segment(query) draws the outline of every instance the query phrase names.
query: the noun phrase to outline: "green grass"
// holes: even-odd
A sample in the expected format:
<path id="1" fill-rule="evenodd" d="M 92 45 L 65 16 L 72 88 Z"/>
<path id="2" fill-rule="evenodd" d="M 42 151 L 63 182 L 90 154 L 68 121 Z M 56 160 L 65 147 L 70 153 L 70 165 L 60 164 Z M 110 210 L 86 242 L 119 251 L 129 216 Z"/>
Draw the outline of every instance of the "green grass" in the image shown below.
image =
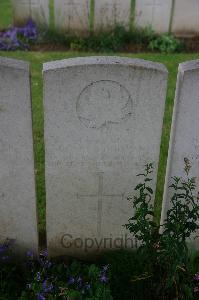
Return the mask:
<path id="1" fill-rule="evenodd" d="M 11 0 L 0 0 L 0 29 L 3 29 L 7 27 L 12 24 L 12 13 Z"/>
<path id="2" fill-rule="evenodd" d="M 36 179 L 37 193 L 39 217 L 39 227 L 42 232 L 45 228 L 45 189 L 44 166 L 44 151 L 43 128 L 43 115 L 42 92 L 42 63 L 49 61 L 73 57 L 95 55 L 90 53 L 64 52 L 53 52 L 49 53 L 35 52 L 0 52 L 0 55 L 29 61 L 31 63 L 32 75 L 32 90 L 33 112 L 33 123 L 34 143 L 36 167 Z M 140 58 L 157 62 L 160 62 L 166 65 L 169 71 L 168 89 L 163 128 L 161 147 L 157 189 L 156 198 L 156 216 L 158 220 L 160 214 L 164 180 L 167 155 L 171 122 L 172 112 L 178 64 L 184 61 L 194 59 L 199 59 L 199 54 L 177 54 L 173 55 L 155 54 L 138 54 L 134 55 L 120 54 L 118 55 L 134 58 Z"/>

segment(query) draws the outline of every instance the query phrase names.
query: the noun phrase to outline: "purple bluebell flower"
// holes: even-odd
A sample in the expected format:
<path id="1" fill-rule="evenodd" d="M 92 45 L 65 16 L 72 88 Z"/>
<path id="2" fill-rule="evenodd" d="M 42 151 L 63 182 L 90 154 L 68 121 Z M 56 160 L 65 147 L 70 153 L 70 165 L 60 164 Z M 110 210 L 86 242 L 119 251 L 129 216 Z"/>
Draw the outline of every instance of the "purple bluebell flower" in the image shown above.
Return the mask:
<path id="1" fill-rule="evenodd" d="M 108 282 L 108 278 L 105 274 L 101 274 L 100 277 L 101 284 L 102 283 L 107 283 Z"/>
<path id="2" fill-rule="evenodd" d="M 41 280 L 41 276 L 40 272 L 37 272 L 36 276 L 36 280 L 39 282 Z"/>
<path id="3" fill-rule="evenodd" d="M 45 258 L 43 257 L 42 259 L 42 256 L 39 260 L 41 266 L 45 269 L 49 269 L 52 265 L 52 263 Z"/>
<path id="4" fill-rule="evenodd" d="M 75 282 L 75 278 L 73 277 L 69 277 L 68 282 L 66 282 L 70 285 L 74 284 Z"/>
<path id="5" fill-rule="evenodd" d="M 48 280 L 45 280 L 42 285 L 43 291 L 44 293 L 48 293 L 52 292 L 53 288 L 53 284 L 48 282 Z"/>
<path id="6" fill-rule="evenodd" d="M 109 265 L 104 265 L 106 266 L 103 266 L 99 276 L 100 278 L 101 283 L 107 283 L 108 281 L 107 272 L 109 268 Z"/>
<path id="7" fill-rule="evenodd" d="M 47 250 L 43 250 L 40 254 L 40 256 L 46 257 L 47 259 L 48 255 L 48 251 Z"/>
<path id="8" fill-rule="evenodd" d="M 37 296 L 37 300 L 46 300 L 46 298 L 44 294 L 42 293 L 38 293 Z"/>
<path id="9" fill-rule="evenodd" d="M 79 277 L 78 276 L 77 281 L 78 288 L 81 288 L 83 283 L 83 281 L 81 277 Z"/>
<path id="10" fill-rule="evenodd" d="M 51 262 L 46 258 L 48 258 L 48 254 L 47 250 L 45 250 L 41 252 L 40 255 L 39 261 L 41 266 L 46 269 L 48 269 L 52 266 L 52 262 Z"/>
<path id="11" fill-rule="evenodd" d="M 34 255 L 32 251 L 27 251 L 26 255 L 29 259 L 33 259 Z"/>
<path id="12" fill-rule="evenodd" d="M 109 269 L 109 265 L 105 265 L 104 267 L 103 265 L 102 271 L 107 272 Z"/>

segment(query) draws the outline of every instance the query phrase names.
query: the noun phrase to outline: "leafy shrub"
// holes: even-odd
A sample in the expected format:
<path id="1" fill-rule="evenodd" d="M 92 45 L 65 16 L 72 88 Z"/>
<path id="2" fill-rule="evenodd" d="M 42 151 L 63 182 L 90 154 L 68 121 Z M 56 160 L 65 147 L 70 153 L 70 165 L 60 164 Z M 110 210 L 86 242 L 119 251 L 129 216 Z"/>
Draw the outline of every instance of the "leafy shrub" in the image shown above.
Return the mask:
<path id="1" fill-rule="evenodd" d="M 72 42 L 70 46 L 73 50 L 94 51 L 103 51 L 108 52 L 113 51 L 117 51 L 121 49 L 125 42 L 126 36 L 126 29 L 120 26 L 116 26 L 113 30 L 105 32 L 92 33 L 92 34 L 87 37 L 81 38 L 75 38 Z"/>
<path id="2" fill-rule="evenodd" d="M 181 42 L 173 36 L 170 34 L 163 34 L 159 36 L 158 36 L 150 41 L 148 48 L 154 51 L 154 50 L 159 51 L 162 53 L 172 53 L 177 52 L 182 50 L 183 46 L 182 42 Z"/>
<path id="3" fill-rule="evenodd" d="M 163 297 L 168 297 L 165 299 L 192 299 L 193 295 L 193 265 L 196 264 L 196 258 L 191 262 L 191 256 L 186 242 L 189 237 L 199 229 L 198 221 L 199 215 L 198 196 L 194 193 L 196 188 L 194 178 L 188 178 L 190 167 L 189 161 L 185 159 L 185 171 L 187 175 L 187 180 L 176 177 L 173 178 L 173 183 L 171 187 L 174 191 L 171 201 L 171 207 L 167 213 L 167 217 L 160 232 L 160 227 L 153 220 L 153 208 L 151 204 L 151 199 L 153 192 L 149 184 L 152 179 L 150 176 L 153 168 L 152 164 L 146 165 L 145 173 L 138 176 L 143 176 L 143 182 L 137 185 L 135 189 L 138 193 L 134 198 L 133 205 L 135 212 L 134 216 L 130 219 L 128 224 L 125 225 L 134 235 L 140 243 L 139 252 L 142 260 L 146 263 L 145 267 L 139 277 L 135 277 L 134 281 L 146 280 L 147 284 L 150 280 L 151 291 L 154 299 L 163 299 Z M 196 293 L 198 286 L 195 286 Z"/>
<path id="4" fill-rule="evenodd" d="M 47 30 L 41 31 L 39 37 L 39 41 L 43 43 L 55 43 L 60 44 L 64 46 L 73 50 L 82 51 L 110 52 L 117 51 L 121 51 L 128 44 L 132 43 L 136 45 L 138 44 L 142 46 L 147 47 L 149 43 L 156 35 L 153 30 L 149 27 L 143 29 L 139 28 L 135 28 L 132 30 L 127 30 L 122 26 L 118 25 L 112 29 L 108 31 L 92 32 L 88 35 L 83 37 L 76 36 L 72 34 L 67 32 L 65 33 L 61 33 L 51 29 L 46 31 Z"/>

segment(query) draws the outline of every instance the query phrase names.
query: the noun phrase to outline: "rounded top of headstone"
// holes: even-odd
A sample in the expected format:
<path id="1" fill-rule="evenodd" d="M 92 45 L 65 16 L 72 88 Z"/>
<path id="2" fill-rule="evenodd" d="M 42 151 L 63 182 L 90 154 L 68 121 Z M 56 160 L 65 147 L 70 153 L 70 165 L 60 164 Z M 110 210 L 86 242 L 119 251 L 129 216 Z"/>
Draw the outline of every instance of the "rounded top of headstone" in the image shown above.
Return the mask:
<path id="1" fill-rule="evenodd" d="M 179 65 L 179 72 L 184 72 L 194 70 L 199 69 L 199 60 L 190 60 L 192 61 L 187 61 L 180 64 Z"/>
<path id="2" fill-rule="evenodd" d="M 135 59 L 123 57 L 111 56 L 94 56 L 92 57 L 83 57 L 73 58 L 44 63 L 43 68 L 43 72 L 56 70 L 57 69 L 62 69 L 70 67 L 81 66 L 89 65 L 87 66 L 96 65 L 114 65 L 125 66 L 142 69 L 147 69 L 161 72 L 166 73 L 168 73 L 167 69 L 163 64 L 149 61 L 141 59 Z"/>
<path id="3" fill-rule="evenodd" d="M 0 57 L 0 67 L 5 67 L 9 68 L 18 69 L 26 71 L 29 71 L 29 63 L 21 60 L 18 60 L 4 57 Z"/>

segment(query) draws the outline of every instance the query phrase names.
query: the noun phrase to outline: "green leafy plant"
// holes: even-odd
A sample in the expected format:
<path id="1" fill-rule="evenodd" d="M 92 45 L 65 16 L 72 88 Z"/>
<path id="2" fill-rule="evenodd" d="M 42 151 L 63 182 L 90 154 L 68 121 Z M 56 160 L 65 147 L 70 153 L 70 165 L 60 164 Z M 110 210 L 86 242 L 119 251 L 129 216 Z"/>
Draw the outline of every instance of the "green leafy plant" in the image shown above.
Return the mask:
<path id="1" fill-rule="evenodd" d="M 163 34 L 159 36 L 158 36 L 151 40 L 148 46 L 149 49 L 155 51 L 159 51 L 163 53 L 172 53 L 182 51 L 183 47 L 183 46 L 182 42 L 170 34 Z"/>
<path id="2" fill-rule="evenodd" d="M 152 164 L 147 164 L 145 168 L 145 173 L 138 176 L 143 176 L 143 181 L 136 186 L 135 190 L 139 194 L 134 197 L 133 204 L 135 211 L 134 215 L 125 226 L 140 241 L 140 246 L 138 250 L 141 254 L 142 259 L 147 263 L 141 275 L 133 278 L 133 281 L 137 282 L 141 280 L 147 281 L 150 285 L 153 296 L 153 299 L 161 299 L 161 297 L 168 297 L 165 299 L 192 299 L 193 293 L 193 280 L 192 265 L 194 263 L 191 259 L 190 251 L 187 245 L 187 239 L 191 237 L 199 228 L 197 222 L 199 218 L 199 210 L 197 193 L 195 193 L 196 187 L 194 178 L 189 178 L 189 172 L 191 167 L 188 159 L 185 159 L 185 171 L 187 178 L 185 179 L 174 177 L 171 187 L 174 191 L 171 201 L 171 208 L 168 210 L 166 219 L 160 231 L 160 226 L 155 223 L 152 218 L 153 216 L 152 196 L 153 192 L 149 184 L 152 179 L 150 176 L 153 168 Z"/>
<path id="3" fill-rule="evenodd" d="M 120 25 L 116 25 L 114 28 L 106 31 L 91 32 L 83 36 L 78 36 L 73 33 L 67 32 L 66 33 L 60 32 L 54 29 L 47 29 L 40 30 L 38 40 L 39 45 L 43 43 L 61 45 L 69 49 L 80 51 L 86 51 L 107 52 L 120 51 L 124 49 L 130 44 L 139 46 L 139 48 L 147 48 L 148 44 L 157 36 L 151 28 L 147 27 L 143 29 L 139 28 L 135 28 L 128 30 L 124 27 Z"/>

